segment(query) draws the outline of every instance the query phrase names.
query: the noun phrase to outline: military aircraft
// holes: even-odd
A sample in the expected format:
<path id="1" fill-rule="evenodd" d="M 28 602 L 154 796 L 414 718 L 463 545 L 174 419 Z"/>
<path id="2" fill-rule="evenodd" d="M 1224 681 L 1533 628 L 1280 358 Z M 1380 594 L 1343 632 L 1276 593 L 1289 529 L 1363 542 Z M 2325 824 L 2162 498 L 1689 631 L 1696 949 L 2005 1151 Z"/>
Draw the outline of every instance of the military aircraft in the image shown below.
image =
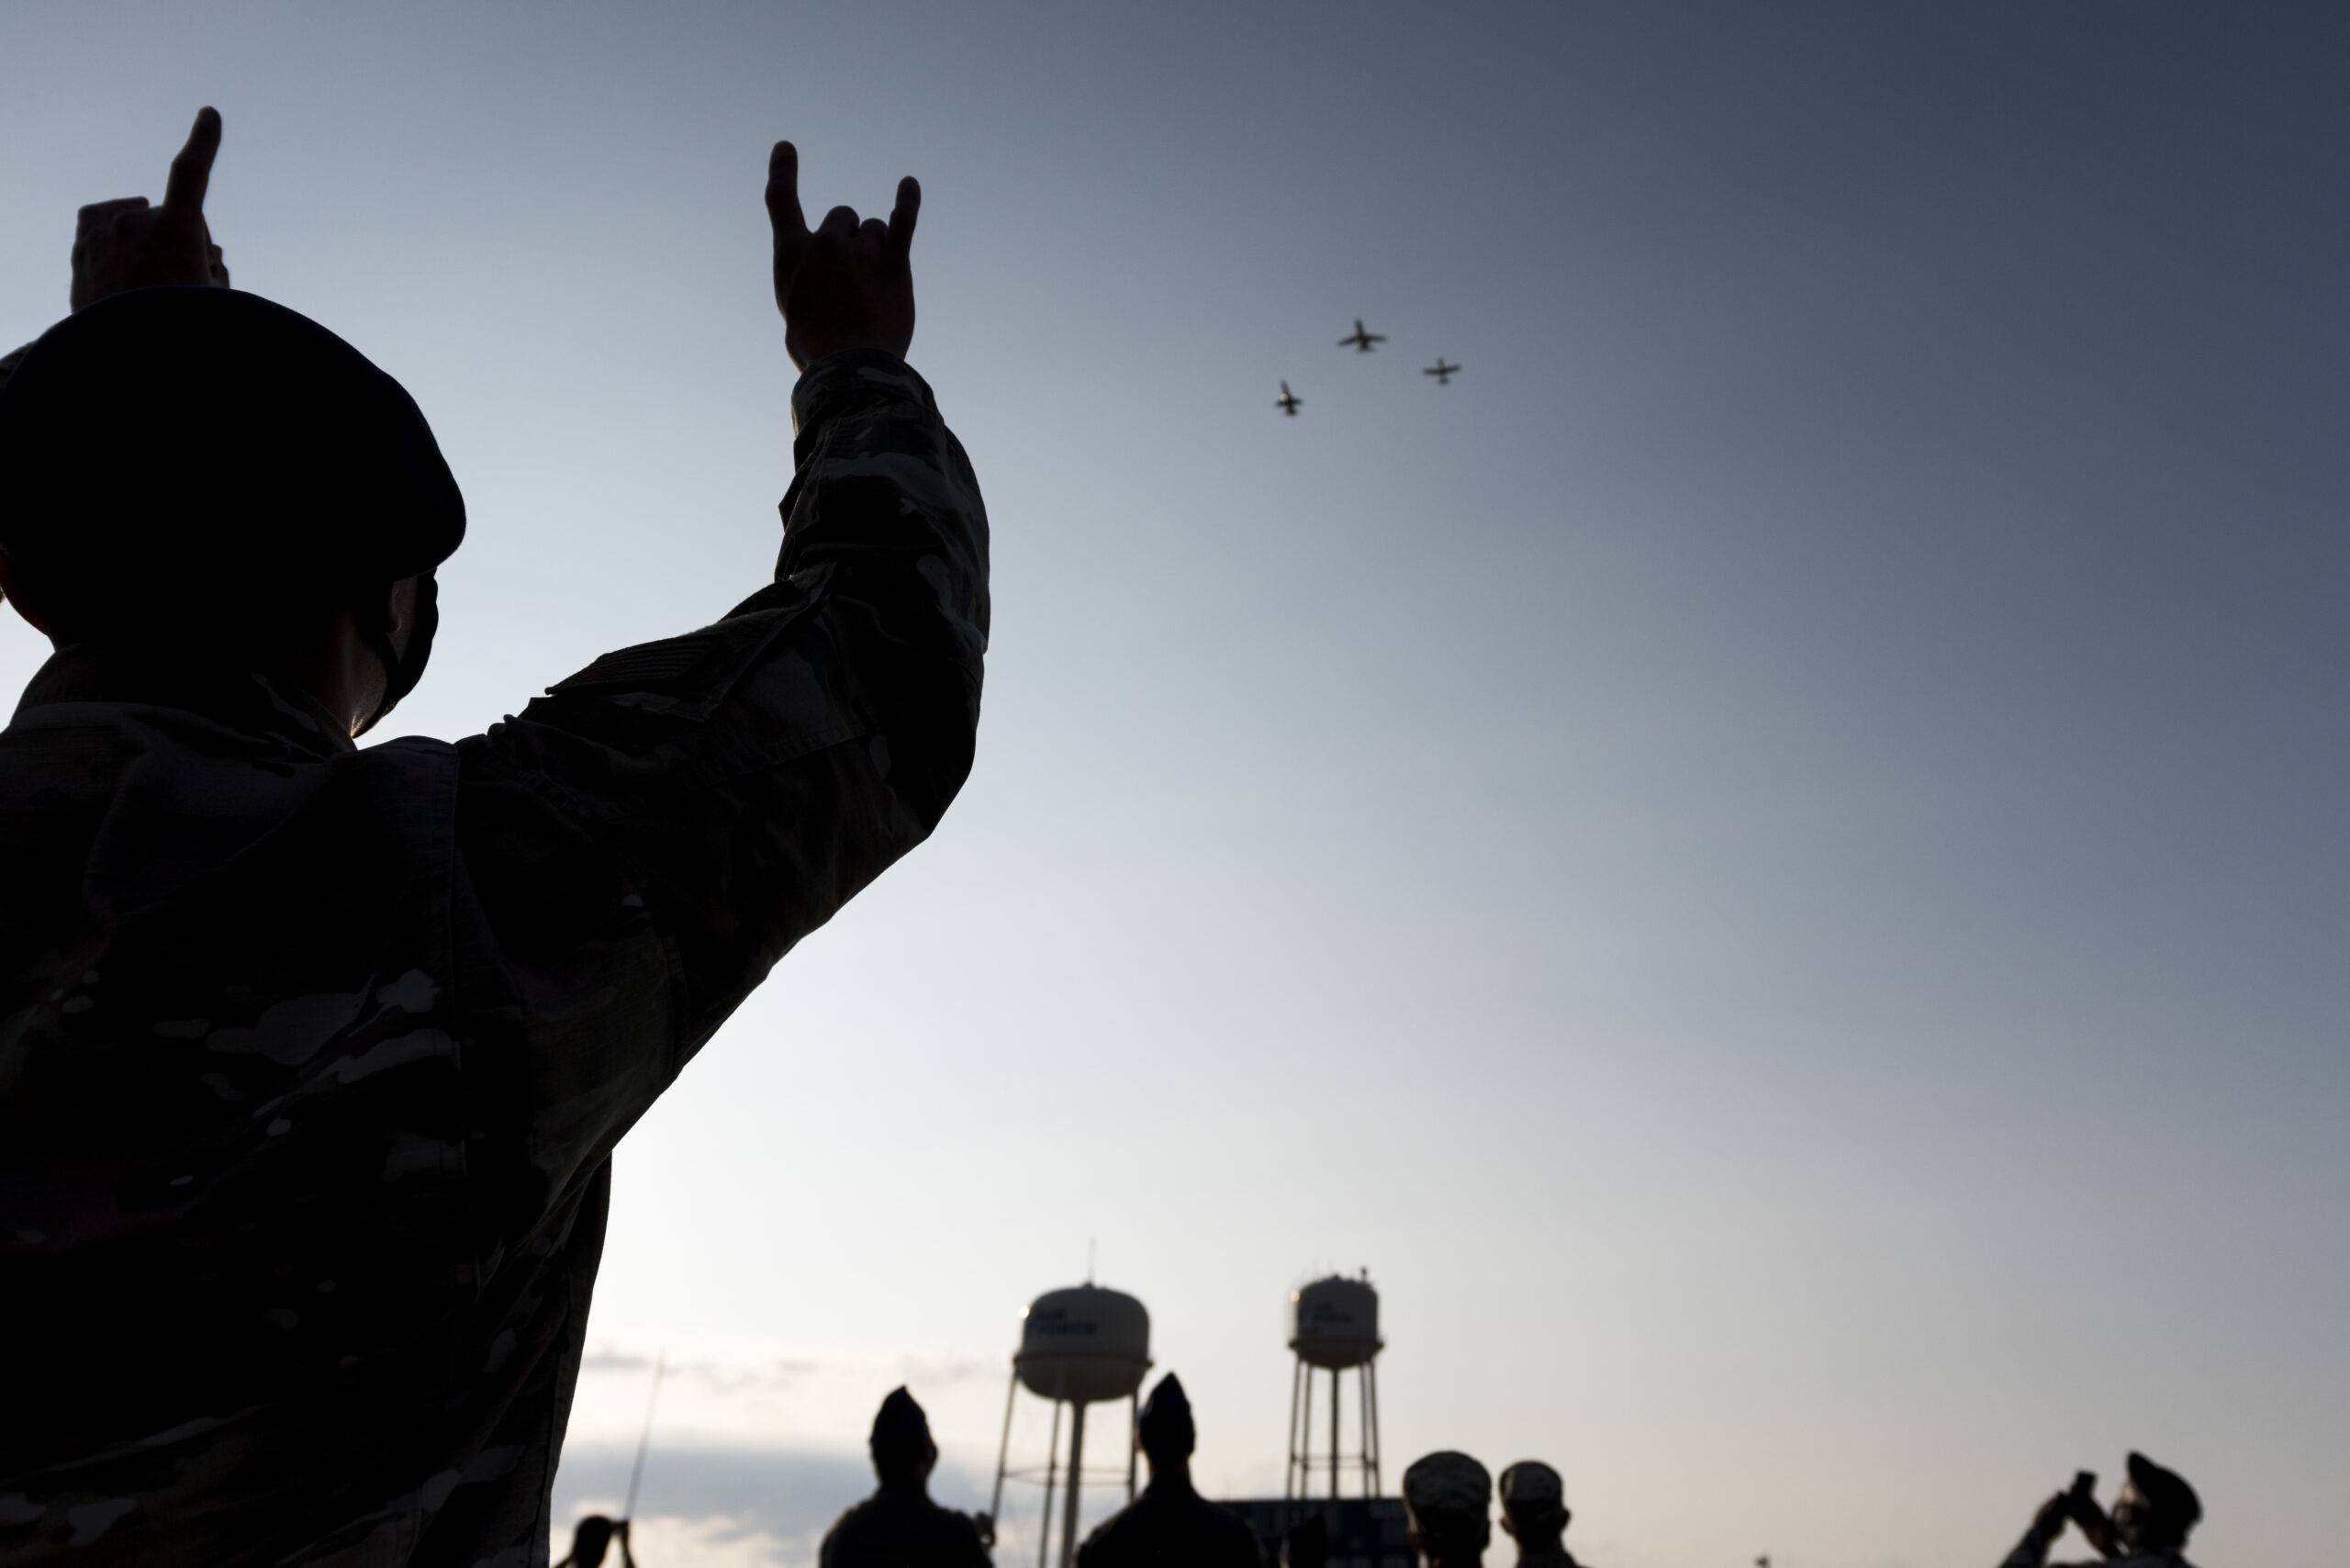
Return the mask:
<path id="1" fill-rule="evenodd" d="M 1372 353 L 1372 345 L 1387 341 L 1384 335 L 1368 333 L 1360 318 L 1355 319 L 1355 332 L 1339 340 L 1337 347 L 1355 346 L 1360 353 Z"/>
<path id="2" fill-rule="evenodd" d="M 1276 405 L 1288 416 L 1294 417 L 1302 402 L 1290 390 L 1285 380 L 1281 382 L 1281 395 L 1276 401 Z"/>
<path id="3" fill-rule="evenodd" d="M 1438 386 L 1449 386 L 1450 376 L 1460 372 L 1461 366 L 1458 364 L 1449 364 L 1440 354 L 1435 366 L 1424 368 L 1423 374 L 1437 377 Z"/>

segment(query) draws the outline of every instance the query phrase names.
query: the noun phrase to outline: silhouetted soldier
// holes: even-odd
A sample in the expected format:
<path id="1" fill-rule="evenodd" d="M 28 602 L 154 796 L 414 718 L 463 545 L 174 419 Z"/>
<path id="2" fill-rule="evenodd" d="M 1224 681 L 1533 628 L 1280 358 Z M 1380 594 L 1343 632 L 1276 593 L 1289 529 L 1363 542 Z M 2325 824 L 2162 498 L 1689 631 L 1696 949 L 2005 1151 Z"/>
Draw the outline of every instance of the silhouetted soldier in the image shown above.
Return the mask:
<path id="1" fill-rule="evenodd" d="M 1077 1553 L 1078 1568 L 1136 1568 L 1139 1565 L 1180 1565 L 1183 1568 L 1260 1568 L 1262 1554 L 1254 1533 L 1242 1518 L 1202 1497 L 1192 1484 L 1189 1462 L 1197 1439 L 1192 1410 L 1179 1379 L 1170 1372 L 1158 1383 L 1139 1411 L 1136 1440 L 1147 1461 L 1150 1481 L 1139 1497 L 1095 1529 Z"/>
<path id="2" fill-rule="evenodd" d="M 0 397 L 0 590 L 57 644 L 0 738 L 0 1293 L 16 1356 L 0 1411 L 0 1556 L 106 1567 L 544 1562 L 555 1455 L 576 1377 L 607 1211 L 610 1149 L 783 954 L 933 828 L 971 760 L 987 615 L 985 519 L 970 466 L 903 356 L 914 323 L 908 252 L 920 193 L 907 181 L 887 224 L 837 207 L 811 235 L 800 216 L 792 148 L 775 147 L 767 188 L 799 436 L 775 580 L 699 632 L 604 655 L 483 736 L 352 746 L 416 683 L 432 643 L 435 569 L 463 537 L 464 503 L 420 412 L 397 384 L 325 328 L 222 282 L 201 208 L 220 121 L 203 112 L 162 200 L 84 208 L 70 315 L 19 359 Z"/>
<path id="3" fill-rule="evenodd" d="M 827 1533 L 820 1549 L 819 1568 L 984 1568 L 990 1562 L 979 1529 L 969 1516 L 936 1505 L 927 1495 L 927 1483 L 938 1457 L 923 1409 L 902 1385 L 886 1397 L 872 1425 L 868 1449 L 879 1485 L 872 1495 L 845 1511 Z"/>
<path id="4" fill-rule="evenodd" d="M 1498 1477 L 1497 1489 L 1503 1515 L 1503 1529 L 1516 1540 L 1519 1568 L 1577 1568 L 1576 1561 L 1563 1545 L 1562 1535 L 1572 1516 L 1564 1502 L 1562 1479 L 1555 1470 L 1539 1461 L 1522 1461 L 1505 1469 Z"/>
<path id="5" fill-rule="evenodd" d="M 2106 1562 L 2120 1568 L 2189 1568 L 2182 1552 L 2187 1538 L 2202 1515 L 2199 1497 L 2184 1478 L 2133 1451 L 2127 1457 L 2127 1477 L 2109 1513 L 2100 1510 L 2087 1489 L 2092 1477 L 2084 1474 L 2071 1490 L 2055 1495 L 2041 1506 L 2026 1534 L 2002 1563 L 2002 1568 L 2043 1568 L 2052 1547 L 2068 1520 L 2076 1524 Z"/>
<path id="6" fill-rule="evenodd" d="M 591 1514 L 581 1518 L 575 1526 L 571 1550 L 555 1568 L 601 1568 L 611 1544 L 616 1540 L 621 1548 L 621 1568 L 637 1568 L 631 1550 L 629 1521 L 615 1522 L 608 1517 Z"/>
<path id="7" fill-rule="evenodd" d="M 1491 1481 L 1484 1467 L 1468 1454 L 1441 1450 L 1417 1460 L 1404 1473 L 1403 1490 L 1411 1545 L 1430 1568 L 1481 1568 L 1483 1551 L 1490 1540 Z"/>

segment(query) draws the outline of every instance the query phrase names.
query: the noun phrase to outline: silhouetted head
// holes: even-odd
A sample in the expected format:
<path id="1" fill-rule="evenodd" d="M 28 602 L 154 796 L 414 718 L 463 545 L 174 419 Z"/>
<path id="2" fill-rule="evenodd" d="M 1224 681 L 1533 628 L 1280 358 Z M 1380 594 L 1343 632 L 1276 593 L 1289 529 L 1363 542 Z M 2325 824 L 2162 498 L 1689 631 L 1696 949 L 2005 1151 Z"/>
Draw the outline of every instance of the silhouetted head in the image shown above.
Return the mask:
<path id="1" fill-rule="evenodd" d="M 1491 1479 L 1483 1466 L 1469 1455 L 1452 1450 L 1439 1450 L 1417 1460 L 1404 1473 L 1403 1492 L 1413 1548 L 1437 1568 L 1453 1568 L 1479 1562 L 1490 1538 Z"/>
<path id="2" fill-rule="evenodd" d="M 464 538 L 464 502 L 420 409 L 397 381 L 319 323 L 258 297 L 225 288 L 134 289 L 73 314 L 41 336 L 0 395 L 0 559 L 20 610 L 61 645 L 88 642 L 140 646 L 181 662 L 233 662 L 254 668 L 357 601 L 359 631 L 386 667 L 377 718 L 416 683 L 429 652 L 434 610 L 430 576 Z M 402 653 L 383 630 L 385 597 L 406 579 L 422 579 L 413 633 Z"/>
<path id="3" fill-rule="evenodd" d="M 2127 1458 L 2128 1477 L 2109 1514 L 2115 1532 L 2125 1546 L 2141 1551 L 2181 1548 L 2202 1515 L 2199 1497 L 2184 1478 L 2133 1451 Z"/>
<path id="4" fill-rule="evenodd" d="M 573 1568 L 599 1568 L 605 1559 L 615 1528 L 613 1520 L 599 1515 L 588 1515 L 576 1523 L 568 1563 Z"/>
<path id="5" fill-rule="evenodd" d="M 1138 1411 L 1137 1441 L 1153 1464 L 1155 1473 L 1159 1468 L 1186 1465 L 1197 1440 L 1192 1408 L 1179 1379 L 1171 1372 L 1160 1380 Z"/>
<path id="6" fill-rule="evenodd" d="M 1498 1477 L 1497 1488 L 1505 1529 L 1527 1550 L 1555 1549 L 1572 1515 L 1564 1504 L 1562 1479 L 1555 1470 L 1539 1461 L 1521 1461 L 1505 1469 Z"/>
<path id="7" fill-rule="evenodd" d="M 868 1444 L 877 1475 L 885 1487 L 902 1490 L 923 1490 L 938 1457 L 924 1411 L 902 1385 L 886 1396 L 873 1422 Z"/>

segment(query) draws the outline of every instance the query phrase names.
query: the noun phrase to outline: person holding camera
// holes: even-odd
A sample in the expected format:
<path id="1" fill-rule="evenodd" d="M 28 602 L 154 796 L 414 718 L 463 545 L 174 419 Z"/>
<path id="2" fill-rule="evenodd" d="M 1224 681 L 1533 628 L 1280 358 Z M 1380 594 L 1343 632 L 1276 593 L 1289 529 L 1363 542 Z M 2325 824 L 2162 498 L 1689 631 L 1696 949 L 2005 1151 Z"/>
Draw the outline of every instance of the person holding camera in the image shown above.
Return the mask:
<path id="1" fill-rule="evenodd" d="M 2187 1538 L 2202 1515 L 2199 1497 L 2184 1478 L 2133 1451 L 2127 1456 L 2128 1476 L 2109 1512 L 2100 1508 L 2094 1498 L 2095 1473 L 2080 1472 L 2071 1488 L 2042 1504 L 2023 1538 L 2003 1562 L 2000 1568 L 2044 1568 L 2049 1551 L 2068 1523 L 2076 1525 L 2104 1562 L 2129 1568 L 2191 1568 L 2182 1553 Z"/>

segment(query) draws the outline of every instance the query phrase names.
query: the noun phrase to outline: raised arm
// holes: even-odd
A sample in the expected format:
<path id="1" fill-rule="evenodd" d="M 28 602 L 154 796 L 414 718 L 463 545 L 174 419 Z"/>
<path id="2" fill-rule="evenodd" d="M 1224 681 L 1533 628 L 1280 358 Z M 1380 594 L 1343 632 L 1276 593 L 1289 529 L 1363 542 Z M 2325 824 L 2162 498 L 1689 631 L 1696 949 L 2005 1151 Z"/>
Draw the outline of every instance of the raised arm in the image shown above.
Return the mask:
<path id="1" fill-rule="evenodd" d="M 207 106 L 198 112 L 188 140 L 171 164 L 163 204 L 155 207 L 142 196 L 91 203 L 79 209 L 71 256 L 70 309 L 76 311 L 112 295 L 136 288 L 164 286 L 229 286 L 229 275 L 221 248 L 212 242 L 203 208 L 212 166 L 223 134 L 218 111 Z M 31 345 L 27 344 L 0 356 L 0 390 Z"/>
<path id="2" fill-rule="evenodd" d="M 457 828 L 462 872 L 517 985 L 542 1129 L 534 1162 L 558 1183 L 593 1165 L 783 954 L 932 830 L 965 779 L 973 754 L 988 620 L 986 517 L 968 457 L 941 420 L 928 386 L 898 355 L 912 336 L 912 307 L 906 261 L 916 192 L 902 185 L 898 221 L 863 224 L 840 208 L 811 234 L 799 224 L 789 145 L 777 151 L 778 296 L 806 372 L 794 392 L 797 472 L 782 504 L 784 533 L 775 580 L 719 621 L 683 636 L 608 654 L 486 735 L 462 744 Z"/>

